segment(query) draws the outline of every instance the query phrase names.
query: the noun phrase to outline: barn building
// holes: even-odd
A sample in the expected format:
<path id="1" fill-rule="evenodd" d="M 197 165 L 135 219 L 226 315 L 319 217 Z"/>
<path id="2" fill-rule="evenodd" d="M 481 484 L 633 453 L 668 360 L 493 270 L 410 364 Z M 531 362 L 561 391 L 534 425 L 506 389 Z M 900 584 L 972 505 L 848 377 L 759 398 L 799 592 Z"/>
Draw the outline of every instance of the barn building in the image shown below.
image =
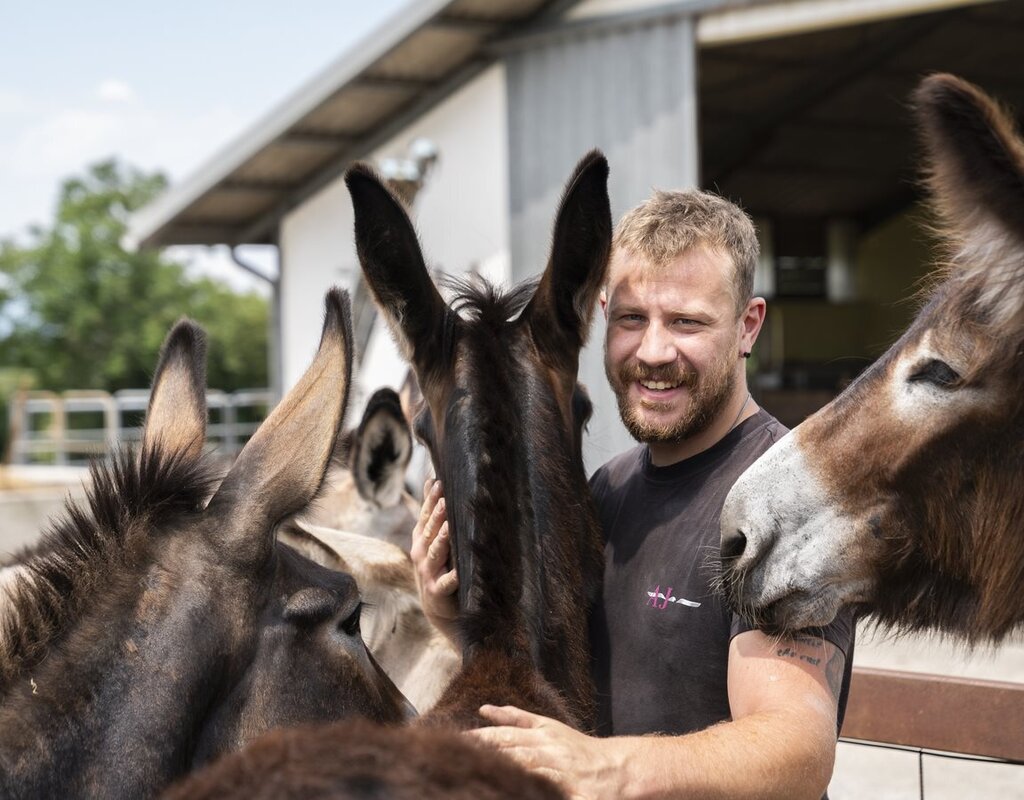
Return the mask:
<path id="1" fill-rule="evenodd" d="M 659 187 L 706 186 L 742 204 L 757 220 L 763 253 L 756 289 L 769 299 L 769 317 L 749 370 L 759 401 L 791 425 L 828 399 L 886 347 L 914 311 L 907 302 L 925 269 L 930 247 L 914 218 L 920 211 L 908 93 L 924 73 L 940 70 L 958 73 L 1017 106 L 1024 106 L 1024 67 L 1019 57 L 1024 25 L 1024 3 L 960 0 L 414 0 L 301 88 L 223 151 L 134 219 L 133 235 L 144 246 L 187 244 L 275 244 L 281 271 L 274 288 L 277 351 L 273 358 L 279 391 L 297 380 L 317 344 L 323 292 L 334 283 L 353 291 L 361 389 L 402 382 L 406 371 L 362 286 L 352 238 L 352 211 L 341 174 L 356 159 L 371 159 L 407 192 L 431 267 L 450 274 L 474 270 L 499 281 L 519 281 L 543 269 L 554 210 L 564 181 L 582 153 L 597 145 L 610 157 L 613 213 L 617 216 Z M 602 372 L 602 320 L 597 321 L 581 370 L 597 406 L 585 454 L 590 470 L 630 444 Z"/>

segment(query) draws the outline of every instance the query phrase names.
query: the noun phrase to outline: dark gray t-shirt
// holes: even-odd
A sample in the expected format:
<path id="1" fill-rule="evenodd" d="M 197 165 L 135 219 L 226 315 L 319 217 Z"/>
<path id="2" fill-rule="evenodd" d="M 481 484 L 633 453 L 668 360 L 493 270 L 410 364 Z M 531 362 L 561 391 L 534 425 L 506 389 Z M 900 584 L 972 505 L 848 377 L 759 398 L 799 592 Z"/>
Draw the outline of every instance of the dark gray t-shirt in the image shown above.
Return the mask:
<path id="1" fill-rule="evenodd" d="M 719 518 L 727 493 L 744 469 L 787 432 L 784 427 L 763 409 L 734 428 L 718 444 L 691 458 L 663 468 L 651 465 L 648 448 L 642 445 L 611 460 L 593 475 L 591 484 L 606 542 L 603 590 L 592 610 L 590 622 L 593 671 L 597 691 L 599 736 L 653 733 L 685 734 L 730 718 L 727 689 L 728 650 L 731 637 L 752 628 L 732 613 L 711 584 L 719 563 Z M 819 633 L 842 650 L 847 657 L 839 705 L 840 725 L 846 704 L 853 653 L 854 627 L 852 614 L 844 613 Z"/>

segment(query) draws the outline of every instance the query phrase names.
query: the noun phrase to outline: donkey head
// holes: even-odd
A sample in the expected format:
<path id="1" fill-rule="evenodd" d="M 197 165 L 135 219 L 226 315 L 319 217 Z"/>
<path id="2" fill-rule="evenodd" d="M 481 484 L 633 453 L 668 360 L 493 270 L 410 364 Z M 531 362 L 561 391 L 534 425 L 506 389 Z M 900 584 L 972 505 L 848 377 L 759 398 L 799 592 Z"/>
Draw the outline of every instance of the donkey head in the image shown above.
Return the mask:
<path id="1" fill-rule="evenodd" d="M 168 337 L 156 372 L 139 455 L 121 455 L 111 467 L 94 467 L 88 510 L 71 506 L 68 518 L 55 527 L 40 555 L 29 562 L 12 602 L 17 623 L 0 640 L 0 796 L 89 794 L 99 785 L 107 796 L 147 796 L 192 767 L 275 726 L 332 719 L 358 712 L 384 721 L 402 719 L 406 703 L 370 657 L 359 635 L 359 595 L 352 577 L 316 565 L 275 540 L 276 523 L 309 502 L 321 484 L 342 419 L 349 382 L 350 337 L 347 295 L 331 292 L 319 353 L 305 375 L 256 432 L 207 504 L 213 482 L 202 455 L 206 428 L 204 334 L 190 322 L 179 323 Z"/>
<path id="2" fill-rule="evenodd" d="M 969 639 L 1000 639 L 1024 619 L 1024 551 L 1020 520 L 1024 518 L 1024 453 L 1020 446 L 1024 425 L 1024 146 L 1009 117 L 977 88 L 950 75 L 935 75 L 923 81 L 914 98 L 928 156 L 929 186 L 948 254 L 931 297 L 905 335 L 837 399 L 800 425 L 742 476 L 728 497 L 722 517 L 722 554 L 734 606 L 770 624 L 787 629 L 829 622 L 843 603 L 863 603 L 885 624 L 905 628 L 937 627 Z"/>
<path id="3" fill-rule="evenodd" d="M 409 552 L 410 535 L 418 515 L 418 502 L 405 490 L 405 475 L 412 453 L 412 435 L 399 394 L 388 388 L 380 388 L 371 396 L 358 427 L 343 433 L 336 444 L 333 468 L 329 471 L 325 486 L 312 505 L 301 513 L 302 520 L 312 525 L 338 529 L 386 541 Z"/>
<path id="4" fill-rule="evenodd" d="M 611 226 L 605 158 L 595 151 L 581 160 L 568 184 L 555 222 L 550 260 L 540 280 L 502 294 L 487 285 L 457 284 L 453 306 L 444 301 L 430 277 L 414 229 L 401 203 L 367 167 L 353 166 L 346 178 L 355 208 L 357 250 L 367 281 L 395 337 L 414 368 L 425 402 L 415 422 L 416 433 L 428 448 L 444 486 L 455 561 L 459 572 L 463 638 L 467 657 L 477 648 L 529 654 L 547 677 L 578 702 L 587 692 L 566 675 L 565 665 L 575 657 L 586 659 L 582 598 L 596 581 L 600 564 L 598 537 L 580 456 L 581 428 L 590 405 L 577 391 L 578 360 L 604 276 L 610 245 Z"/>

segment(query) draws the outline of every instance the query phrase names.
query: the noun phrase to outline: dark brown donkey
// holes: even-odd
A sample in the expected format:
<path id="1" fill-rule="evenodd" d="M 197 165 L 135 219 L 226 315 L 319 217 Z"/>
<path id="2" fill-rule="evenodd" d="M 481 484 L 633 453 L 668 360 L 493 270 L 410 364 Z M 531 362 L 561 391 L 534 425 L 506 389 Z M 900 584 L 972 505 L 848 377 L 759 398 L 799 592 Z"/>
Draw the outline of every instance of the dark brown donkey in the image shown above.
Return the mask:
<path id="1" fill-rule="evenodd" d="M 428 275 L 417 238 L 403 206 L 366 167 L 354 167 L 346 178 L 355 205 L 357 247 L 366 278 L 398 340 L 415 369 L 427 404 L 416 424 L 443 481 L 458 570 L 464 665 L 423 725 L 397 732 L 346 725 L 273 733 L 179 786 L 174 797 L 301 797 L 314 792 L 323 797 L 558 797 L 556 787 L 528 774 L 494 752 L 476 748 L 450 731 L 482 725 L 476 709 L 483 703 L 510 703 L 584 727 L 591 723 L 592 703 L 585 625 L 587 604 L 599 582 L 601 563 L 599 533 L 582 464 L 580 436 L 590 405 L 576 385 L 578 360 L 605 272 L 611 236 L 606 160 L 594 152 L 583 159 L 568 184 L 556 220 L 550 261 L 539 283 L 504 294 L 462 286 L 453 307 L 444 302 Z"/>
<path id="2" fill-rule="evenodd" d="M 934 75 L 921 84 L 914 97 L 928 155 L 929 185 L 948 255 L 929 300 L 904 336 L 837 399 L 799 426 L 742 475 L 727 499 L 722 516 L 722 553 L 733 604 L 740 610 L 783 630 L 828 623 L 843 603 L 863 603 L 885 625 L 903 629 L 937 628 L 969 641 L 998 641 L 1024 623 L 1024 145 L 1008 116 L 977 88 L 950 75 Z"/>
<path id="3" fill-rule="evenodd" d="M 305 505 L 320 487 L 343 415 L 349 379 L 350 332 L 347 295 L 331 293 L 320 349 L 310 369 L 253 436 L 207 504 L 215 482 L 203 453 L 206 427 L 204 334 L 190 322 L 179 323 L 167 338 L 155 378 L 140 450 L 95 467 L 86 505 L 72 505 L 48 533 L 42 553 L 25 564 L 0 619 L 0 797 L 73 797 L 136 798 L 150 796 L 192 768 L 276 726 L 362 714 L 381 721 L 399 721 L 406 715 L 407 705 L 368 654 L 359 635 L 360 597 L 351 577 L 321 567 L 274 540 L 275 523 Z"/>

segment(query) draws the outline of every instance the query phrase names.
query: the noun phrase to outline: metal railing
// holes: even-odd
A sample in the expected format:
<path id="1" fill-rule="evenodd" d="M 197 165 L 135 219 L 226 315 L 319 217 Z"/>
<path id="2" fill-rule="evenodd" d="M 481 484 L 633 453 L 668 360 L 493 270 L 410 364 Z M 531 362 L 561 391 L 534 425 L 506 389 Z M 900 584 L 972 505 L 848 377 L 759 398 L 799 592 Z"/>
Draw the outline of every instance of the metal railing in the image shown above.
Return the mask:
<path id="1" fill-rule="evenodd" d="M 107 456 L 120 443 L 140 441 L 144 415 L 149 401 L 149 390 L 128 389 L 111 393 L 93 390 L 73 390 L 60 393 L 45 391 L 19 392 L 13 397 L 10 412 L 10 463 L 15 464 L 49 464 L 61 466 L 86 464 L 91 458 Z M 228 393 L 217 390 L 207 390 L 208 418 L 207 445 L 226 457 L 234 457 L 273 406 L 274 398 L 270 389 L 249 389 Z"/>

